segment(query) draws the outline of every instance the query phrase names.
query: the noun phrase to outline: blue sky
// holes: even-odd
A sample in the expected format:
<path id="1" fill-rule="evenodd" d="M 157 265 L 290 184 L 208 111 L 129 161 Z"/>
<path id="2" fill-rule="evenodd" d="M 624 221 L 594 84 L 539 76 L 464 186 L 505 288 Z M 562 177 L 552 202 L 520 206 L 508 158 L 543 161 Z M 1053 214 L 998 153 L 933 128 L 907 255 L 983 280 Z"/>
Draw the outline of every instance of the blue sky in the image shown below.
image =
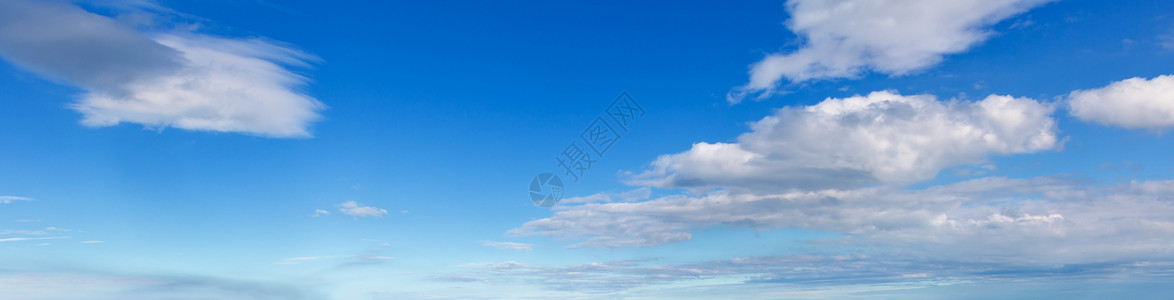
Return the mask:
<path id="1" fill-rule="evenodd" d="M 0 299 L 779 299 L 1159 298 L 1168 293 L 1174 246 L 1174 138 L 1174 3 L 1164 1 L 986 0 L 654 2 L 528 2 L 322 3 L 315 1 L 10 1 L 0 5 Z M 645 110 L 575 182 L 555 160 L 624 92 Z M 528 183 L 542 172 L 554 172 L 566 182 L 563 200 L 551 208 L 535 206 L 528 196 Z"/>

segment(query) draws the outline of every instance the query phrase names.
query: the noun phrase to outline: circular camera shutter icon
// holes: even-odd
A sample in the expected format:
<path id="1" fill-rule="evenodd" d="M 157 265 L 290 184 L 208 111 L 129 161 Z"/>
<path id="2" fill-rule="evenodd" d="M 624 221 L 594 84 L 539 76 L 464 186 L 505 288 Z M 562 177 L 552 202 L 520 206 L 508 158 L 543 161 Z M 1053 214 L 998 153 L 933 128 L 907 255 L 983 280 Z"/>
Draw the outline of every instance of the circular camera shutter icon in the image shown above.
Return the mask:
<path id="1" fill-rule="evenodd" d="M 530 197 L 534 204 L 541 207 L 550 207 L 558 203 L 562 199 L 564 186 L 562 180 L 555 174 L 547 172 L 548 173 L 542 173 L 534 177 L 530 184 Z"/>

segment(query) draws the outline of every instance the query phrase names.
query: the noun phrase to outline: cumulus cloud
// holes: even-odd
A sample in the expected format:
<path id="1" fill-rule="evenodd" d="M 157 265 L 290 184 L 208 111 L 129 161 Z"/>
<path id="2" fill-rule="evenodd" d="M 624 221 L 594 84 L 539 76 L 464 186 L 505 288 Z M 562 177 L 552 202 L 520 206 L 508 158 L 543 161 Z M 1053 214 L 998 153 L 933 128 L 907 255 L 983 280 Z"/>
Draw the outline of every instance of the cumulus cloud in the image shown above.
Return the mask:
<path id="1" fill-rule="evenodd" d="M 329 213 L 331 212 L 321 209 L 315 209 L 314 213 L 313 213 L 308 216 L 313 217 L 318 217 L 331 214 Z"/>
<path id="2" fill-rule="evenodd" d="M 525 251 L 529 251 L 533 248 L 533 244 L 524 243 L 508 242 L 502 242 L 486 241 L 482 243 L 483 245 L 495 248 L 509 250 Z"/>
<path id="3" fill-rule="evenodd" d="M 630 183 L 668 188 L 766 188 L 781 189 L 796 188 L 813 189 L 860 186 L 872 183 L 912 183 L 933 178 L 941 169 L 961 165 L 982 163 L 988 156 L 1036 152 L 1057 148 L 1059 144 L 1052 106 L 1032 99 L 993 95 L 979 101 L 939 101 L 932 95 L 901 95 L 887 90 L 843 99 L 829 98 L 818 104 L 805 107 L 786 107 L 752 125 L 752 131 L 739 136 L 737 143 L 698 143 L 686 152 L 662 156 L 652 163 L 652 169 L 631 177 Z"/>
<path id="4" fill-rule="evenodd" d="M 92 13 L 66 2 L 17 0 L 0 2 L 0 56 L 18 65 L 51 79 L 80 87 L 87 91 L 71 107 L 83 114 L 82 124 L 94 127 L 112 126 L 124 122 L 141 124 L 150 128 L 172 127 L 189 130 L 243 133 L 271 137 L 310 137 L 309 125 L 320 118 L 318 112 L 326 106 L 299 90 L 309 79 L 288 69 L 289 66 L 305 67 L 318 58 L 287 46 L 261 39 L 229 39 L 191 32 L 144 33 L 108 17 Z"/>
<path id="5" fill-rule="evenodd" d="M 1162 130 L 1174 127 L 1174 75 L 1162 75 L 1152 79 L 1132 78 L 1115 82 L 1105 87 L 1094 89 L 1073 91 L 1067 96 L 1071 114 L 1079 119 L 1106 125 L 1134 129 Z"/>
<path id="6" fill-rule="evenodd" d="M 7 204 L 18 201 L 32 201 L 33 199 L 25 197 L 13 196 L 0 196 L 0 204 Z"/>
<path id="7" fill-rule="evenodd" d="M 989 26 L 1051 0 L 976 0 L 954 1 L 920 0 L 846 0 L 842 1 L 790 0 L 785 4 L 790 16 L 785 25 L 802 39 L 802 45 L 791 52 L 771 54 L 751 67 L 749 83 L 732 91 L 727 100 L 735 104 L 749 94 L 764 92 L 762 96 L 769 95 L 784 78 L 793 82 L 832 78 L 853 78 L 870 71 L 893 75 L 901 75 L 937 64 L 948 54 L 960 53 L 977 45 L 990 36 Z"/>
<path id="8" fill-rule="evenodd" d="M 346 215 L 357 217 L 371 217 L 380 218 L 388 213 L 386 210 L 371 206 L 367 206 L 359 204 L 354 201 L 348 201 L 339 205 L 338 211 Z"/>

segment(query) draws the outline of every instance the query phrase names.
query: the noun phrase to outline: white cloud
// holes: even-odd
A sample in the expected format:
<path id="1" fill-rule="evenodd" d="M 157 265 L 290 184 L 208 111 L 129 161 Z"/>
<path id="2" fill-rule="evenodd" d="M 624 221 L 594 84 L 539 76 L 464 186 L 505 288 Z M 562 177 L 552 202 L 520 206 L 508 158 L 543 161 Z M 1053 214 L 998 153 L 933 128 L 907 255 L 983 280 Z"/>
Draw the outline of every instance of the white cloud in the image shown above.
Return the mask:
<path id="1" fill-rule="evenodd" d="M 104 243 L 104 241 L 96 240 L 92 240 L 88 241 L 84 241 L 79 243 L 86 244 L 91 244 Z"/>
<path id="2" fill-rule="evenodd" d="M 798 188 L 811 189 L 858 186 L 875 182 L 910 183 L 933 178 L 941 169 L 954 166 L 983 163 L 988 156 L 1035 152 L 1057 148 L 1059 144 L 1054 121 L 1051 117 L 1052 106 L 1031 99 L 992 95 L 978 102 L 940 101 L 930 95 L 902 95 L 883 91 L 843 99 L 829 98 L 818 104 L 799 108 L 784 108 L 752 125 L 752 131 L 739 137 L 737 143 L 697 143 L 687 152 L 662 156 L 652 163 L 652 169 L 631 178 L 630 183 L 669 188 Z"/>
<path id="3" fill-rule="evenodd" d="M 331 214 L 329 213 L 331 212 L 321 209 L 315 209 L 314 213 L 313 213 L 308 216 L 313 217 L 318 217 Z"/>
<path id="4" fill-rule="evenodd" d="M 567 204 L 580 203 L 603 202 L 611 202 L 616 201 L 629 202 L 647 199 L 651 196 L 651 188 L 645 187 L 635 189 L 620 193 L 599 193 L 581 197 L 575 197 L 565 198 L 560 201 L 560 203 Z"/>
<path id="5" fill-rule="evenodd" d="M 31 198 L 15 196 L 0 196 L 0 204 L 7 204 L 18 201 L 32 201 L 33 199 Z"/>
<path id="6" fill-rule="evenodd" d="M 849 0 L 833 1 L 811 0 L 789 0 L 785 6 L 791 17 L 786 21 L 786 27 L 802 38 L 803 45 L 791 52 L 771 54 L 751 67 L 749 82 L 731 93 L 728 101 L 736 103 L 749 94 L 764 92 L 762 96 L 769 95 L 783 78 L 796 82 L 816 79 L 857 77 L 869 70 L 892 75 L 901 75 L 937 64 L 945 55 L 963 52 L 982 42 L 991 35 L 987 27 L 1051 0 Z"/>
<path id="7" fill-rule="evenodd" d="M 18 237 L 16 238 L 0 238 L 0 242 L 17 242 L 22 241 L 39 240 L 62 239 L 67 239 L 71 237 Z"/>
<path id="8" fill-rule="evenodd" d="M 361 217 L 374 217 L 379 218 L 389 213 L 385 209 L 381 209 L 376 207 L 360 205 L 354 201 L 348 201 L 339 205 L 339 212 L 350 216 Z"/>
<path id="9" fill-rule="evenodd" d="M 50 233 L 56 231 L 68 232 L 69 230 L 57 228 L 52 226 L 39 230 L 16 230 L 8 229 L 0 231 L 0 235 L 16 234 L 33 235 L 45 235 Z"/>
<path id="10" fill-rule="evenodd" d="M 529 251 L 533 248 L 533 244 L 524 243 L 508 242 L 502 242 L 486 241 L 482 243 L 483 245 L 495 248 L 509 250 L 525 251 Z"/>
<path id="11" fill-rule="evenodd" d="M 308 83 L 306 78 L 289 70 L 286 66 L 304 67 L 318 58 L 297 50 L 261 39 L 230 39 L 189 32 L 175 32 L 167 34 L 145 34 L 107 17 L 91 13 L 72 5 L 56 2 L 4 1 L 0 6 L 0 56 L 49 78 L 78 86 L 88 91 L 71 107 L 85 115 L 82 124 L 95 127 L 112 126 L 123 122 L 136 123 L 152 128 L 172 127 L 189 130 L 243 133 L 271 137 L 309 137 L 309 125 L 320 118 L 318 112 L 326 106 L 298 89 Z"/>
<path id="12" fill-rule="evenodd" d="M 1115 82 L 1107 86 L 1096 89 L 1072 91 L 1067 98 L 1071 114 L 1081 120 L 1094 122 L 1106 125 L 1135 129 L 1141 129 L 1160 130 L 1174 127 L 1174 75 L 1162 75 L 1152 79 L 1132 78 Z"/>
<path id="13" fill-rule="evenodd" d="M 672 196 L 632 203 L 595 203 L 562 207 L 552 217 L 531 221 L 507 233 L 516 236 L 548 236 L 578 241 L 569 247 L 633 247 L 652 246 L 691 239 L 692 232 L 715 226 L 737 226 L 761 231 L 796 228 L 839 233 L 841 237 L 813 242 L 820 244 L 863 246 L 896 256 L 965 263 L 1034 264 L 1093 264 L 1105 262 L 1160 261 L 1174 259 L 1168 249 L 1174 246 L 1174 203 L 1169 195 L 1174 194 L 1174 181 L 1148 181 L 1099 186 L 1069 179 L 1041 177 L 1030 179 L 985 178 L 919 190 L 905 190 L 891 187 L 754 194 L 722 191 L 696 196 Z"/>

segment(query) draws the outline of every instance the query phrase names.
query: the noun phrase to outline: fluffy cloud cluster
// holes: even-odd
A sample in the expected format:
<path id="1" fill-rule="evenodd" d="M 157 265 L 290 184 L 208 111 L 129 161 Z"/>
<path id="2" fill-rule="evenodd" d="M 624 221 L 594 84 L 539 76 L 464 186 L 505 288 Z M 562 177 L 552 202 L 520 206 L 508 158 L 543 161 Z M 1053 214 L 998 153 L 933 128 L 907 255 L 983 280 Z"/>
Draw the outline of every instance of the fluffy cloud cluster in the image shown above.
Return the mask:
<path id="1" fill-rule="evenodd" d="M 907 183 L 931 179 L 943 168 L 983 162 L 989 155 L 1027 153 L 1053 149 L 1059 146 L 1055 122 L 1051 117 L 1053 106 L 1030 99 L 992 95 L 980 101 L 939 101 L 931 95 L 904 95 L 883 91 L 842 99 L 830 98 L 816 105 L 798 108 L 784 108 L 752 125 L 752 131 L 739 137 L 737 143 L 697 143 L 687 152 L 661 156 L 653 164 L 653 168 L 632 178 L 631 183 L 669 188 L 797 188 L 814 189 L 834 187 L 848 187 L 877 182 Z"/>
<path id="2" fill-rule="evenodd" d="M 791 17 L 786 23 L 787 27 L 803 39 L 803 45 L 793 52 L 772 54 L 752 66 L 749 83 L 731 93 L 729 100 L 736 103 L 748 94 L 766 91 L 766 95 L 776 87 L 783 78 L 796 82 L 814 79 L 856 77 L 867 71 L 899 75 L 931 66 L 941 61 L 944 55 L 962 52 L 985 40 L 990 34 L 986 27 L 1049 1 L 1045 0 L 976 0 L 954 1 L 919 0 L 854 0 L 832 1 L 810 0 L 789 0 L 785 6 Z"/>
<path id="3" fill-rule="evenodd" d="M 0 56 L 46 77 L 83 88 L 87 91 L 72 107 L 84 115 L 83 125 L 99 127 L 128 122 L 155 128 L 172 127 L 190 130 L 244 133 L 272 137 L 310 137 L 309 125 L 320 117 L 317 112 L 325 108 L 323 104 L 298 89 L 307 83 L 306 78 L 290 70 L 286 66 L 304 67 L 318 58 L 294 49 L 258 39 L 229 39 L 188 32 L 148 35 L 106 16 L 97 15 L 64 2 L 15 0 L 0 2 Z"/>
<path id="4" fill-rule="evenodd" d="M 1073 91 L 1068 96 L 1068 101 L 1072 115 L 1082 120 L 1108 125 L 1134 129 L 1141 129 L 1160 130 L 1174 127 L 1174 75 L 1163 75 L 1152 79 L 1132 78 L 1115 82 L 1103 88 Z"/>

